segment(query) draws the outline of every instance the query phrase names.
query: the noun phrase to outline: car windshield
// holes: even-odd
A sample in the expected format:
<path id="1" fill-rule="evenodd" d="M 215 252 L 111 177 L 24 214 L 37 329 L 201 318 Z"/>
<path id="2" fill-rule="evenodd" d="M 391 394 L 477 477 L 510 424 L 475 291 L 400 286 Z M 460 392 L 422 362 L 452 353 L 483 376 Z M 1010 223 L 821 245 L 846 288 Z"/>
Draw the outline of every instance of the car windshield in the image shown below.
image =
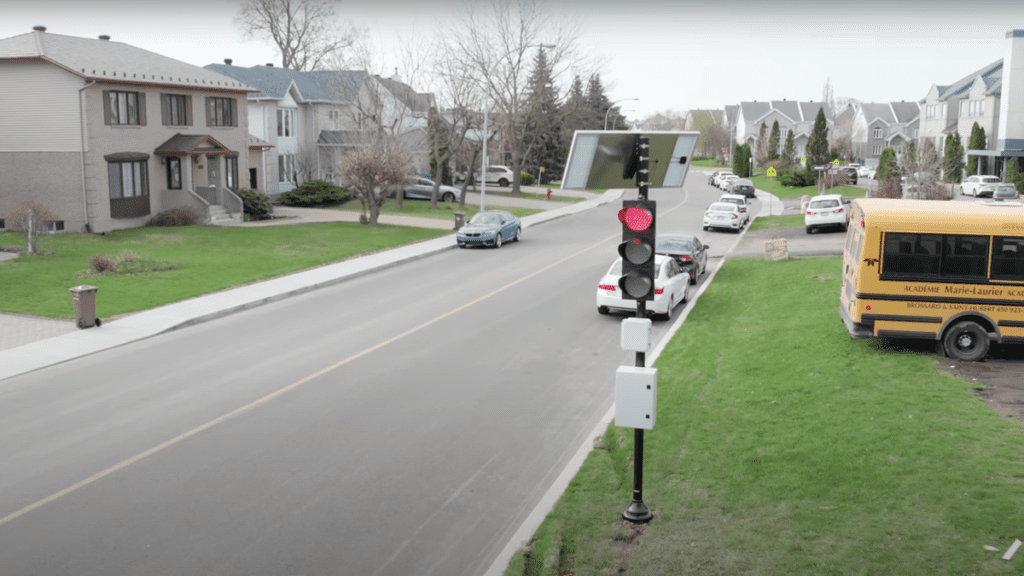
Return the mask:
<path id="1" fill-rule="evenodd" d="M 831 199 L 829 200 L 818 200 L 810 202 L 809 208 L 814 209 L 820 209 L 838 207 L 840 202 L 837 200 Z"/>
<path id="2" fill-rule="evenodd" d="M 722 202 L 712 204 L 709 208 L 709 211 L 716 211 L 733 212 L 737 211 L 737 205 L 733 204 Z"/>
<path id="3" fill-rule="evenodd" d="M 656 243 L 656 252 L 693 252 L 693 244 L 688 240 L 672 238 L 674 239 L 659 239 Z"/>
<path id="4" fill-rule="evenodd" d="M 499 224 L 501 221 L 501 216 L 494 213 L 478 213 L 469 220 L 469 224 L 482 225 L 488 225 Z"/>

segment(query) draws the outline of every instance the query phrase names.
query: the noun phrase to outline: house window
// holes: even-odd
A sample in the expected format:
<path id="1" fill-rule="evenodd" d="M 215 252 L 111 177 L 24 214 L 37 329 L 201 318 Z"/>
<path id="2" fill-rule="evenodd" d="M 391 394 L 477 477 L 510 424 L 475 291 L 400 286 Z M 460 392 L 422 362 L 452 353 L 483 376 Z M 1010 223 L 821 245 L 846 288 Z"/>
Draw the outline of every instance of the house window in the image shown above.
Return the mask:
<path id="1" fill-rule="evenodd" d="M 55 221 L 44 221 L 44 229 L 46 233 L 51 234 L 60 233 L 65 231 L 64 221 L 60 220 Z"/>
<path id="2" fill-rule="evenodd" d="M 148 183 L 147 162 L 143 160 L 135 161 L 108 161 L 108 170 L 110 194 L 110 198 L 124 198 L 148 196 Z"/>
<path id="3" fill-rule="evenodd" d="M 872 146 L 872 155 L 876 156 L 880 155 L 881 151 L 881 146 L 877 145 L 873 145 L 875 146 Z"/>
<path id="4" fill-rule="evenodd" d="M 959 112 L 960 116 L 967 116 L 968 114 L 968 101 L 964 100 L 960 102 L 960 110 Z"/>
<path id="5" fill-rule="evenodd" d="M 294 169 L 294 157 L 290 154 L 280 154 L 278 157 L 278 166 L 279 182 L 295 182 Z"/>
<path id="6" fill-rule="evenodd" d="M 335 124 L 336 126 L 340 118 L 340 112 L 337 110 L 330 110 L 328 114 L 329 116 L 329 120 Z"/>
<path id="7" fill-rule="evenodd" d="M 947 115 L 947 105 L 948 104 L 944 103 L 941 106 L 940 117 L 945 118 Z"/>
<path id="8" fill-rule="evenodd" d="M 4 219 L 0 218 L 0 231 L 5 231 L 6 229 L 6 227 Z"/>
<path id="9" fill-rule="evenodd" d="M 115 91 L 105 91 L 107 98 L 107 108 L 105 116 L 108 125 L 143 125 L 142 121 L 143 115 L 140 111 L 140 103 L 144 105 L 144 98 L 140 98 L 139 92 Z"/>
<path id="10" fill-rule="evenodd" d="M 237 191 L 238 187 L 238 158 L 235 156 L 225 156 L 225 176 L 227 189 L 228 188 L 233 191 Z"/>
<path id="11" fill-rule="evenodd" d="M 187 95 L 165 94 L 161 94 L 162 124 L 169 126 L 189 126 L 192 124 L 191 117 L 191 97 Z"/>
<path id="12" fill-rule="evenodd" d="M 289 109 L 277 109 L 277 135 L 280 137 L 289 137 L 293 136 L 293 110 Z"/>
<path id="13" fill-rule="evenodd" d="M 882 138 L 882 131 L 881 127 L 875 127 L 873 130 L 873 138 L 878 139 Z"/>
<path id="14" fill-rule="evenodd" d="M 207 126 L 232 127 L 237 126 L 235 104 L 235 100 L 231 98 L 211 97 L 207 97 Z"/>
<path id="15" fill-rule="evenodd" d="M 980 100 L 979 102 L 978 100 L 978 115 L 982 117 L 985 113 L 985 102 L 984 100 Z"/>
<path id="16" fill-rule="evenodd" d="M 173 190 L 179 190 L 182 188 L 181 177 L 181 159 L 178 157 L 169 157 L 166 159 L 167 175 L 167 188 Z"/>
<path id="17" fill-rule="evenodd" d="M 895 149 L 897 155 L 900 156 L 903 154 L 903 147 L 901 144 L 900 146 L 896 146 Z"/>

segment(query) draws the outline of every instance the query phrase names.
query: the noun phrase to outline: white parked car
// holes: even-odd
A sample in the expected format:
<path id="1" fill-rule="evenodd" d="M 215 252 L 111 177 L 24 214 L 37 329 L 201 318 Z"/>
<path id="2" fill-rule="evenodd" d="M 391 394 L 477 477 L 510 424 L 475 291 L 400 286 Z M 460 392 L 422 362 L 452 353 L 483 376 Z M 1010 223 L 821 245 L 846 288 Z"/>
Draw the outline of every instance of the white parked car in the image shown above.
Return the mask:
<path id="1" fill-rule="evenodd" d="M 746 196 L 738 194 L 724 194 L 717 202 L 727 202 L 735 204 L 739 207 L 742 221 L 741 226 L 746 226 L 751 221 L 751 206 L 748 201 Z"/>
<path id="2" fill-rule="evenodd" d="M 703 221 L 703 229 L 706 231 L 712 228 L 722 228 L 731 229 L 739 232 L 743 225 L 744 221 L 737 204 L 726 202 L 716 202 L 711 204 L 705 213 Z"/>
<path id="3" fill-rule="evenodd" d="M 816 196 L 811 198 L 805 213 L 805 228 L 807 234 L 811 234 L 816 228 L 831 226 L 839 226 L 843 231 L 847 229 L 850 217 L 850 210 L 851 201 L 838 194 L 827 194 Z"/>
<path id="4" fill-rule="evenodd" d="M 647 314 L 659 315 L 661 319 L 671 320 L 674 307 L 689 300 L 690 273 L 682 270 L 674 258 L 665 255 L 655 254 L 655 269 L 654 300 L 646 303 Z M 622 259 L 618 258 L 613 264 L 606 274 L 600 279 L 597 289 L 596 298 L 597 309 L 600 314 L 606 314 L 613 310 L 627 312 L 636 315 L 636 301 L 622 298 L 622 292 L 618 284 L 622 274 Z"/>
<path id="5" fill-rule="evenodd" d="M 864 165 L 857 168 L 857 174 L 859 178 L 863 178 L 874 179 L 878 168 Z"/>
<path id="6" fill-rule="evenodd" d="M 966 178 L 959 187 L 959 191 L 961 195 L 967 195 L 976 197 L 983 196 L 992 196 L 996 185 L 1000 183 L 1000 179 L 996 176 L 980 175 L 974 175 Z"/>
<path id="7" fill-rule="evenodd" d="M 732 182 L 739 179 L 739 175 L 731 174 L 720 179 L 718 183 L 718 187 L 723 190 L 727 190 Z"/>
<path id="8" fill-rule="evenodd" d="M 502 187 L 510 186 L 514 179 L 514 174 L 510 167 L 499 165 L 492 165 L 487 167 L 487 173 L 486 184 L 496 184 Z M 482 180 L 479 171 L 475 175 L 475 181 L 478 185 Z"/>
<path id="9" fill-rule="evenodd" d="M 721 184 L 724 179 L 729 176 L 737 176 L 730 171 L 722 171 L 717 173 L 714 177 L 713 184 L 716 187 L 721 188 Z"/>

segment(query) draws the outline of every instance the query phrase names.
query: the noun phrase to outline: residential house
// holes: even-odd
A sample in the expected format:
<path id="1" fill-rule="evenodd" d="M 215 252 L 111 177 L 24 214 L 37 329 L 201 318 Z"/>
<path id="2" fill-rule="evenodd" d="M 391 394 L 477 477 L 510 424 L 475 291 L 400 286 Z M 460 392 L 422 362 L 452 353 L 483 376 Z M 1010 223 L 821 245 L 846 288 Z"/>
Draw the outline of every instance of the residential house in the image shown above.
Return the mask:
<path id="1" fill-rule="evenodd" d="M 866 165 L 877 166 L 882 151 L 887 147 L 894 148 L 898 158 L 902 157 L 904 145 L 909 142 L 918 140 L 919 135 L 921 103 L 901 101 L 882 103 L 863 103 L 855 108 L 851 137 L 854 156 L 863 160 Z M 942 148 L 937 148 L 938 154 L 942 155 Z"/>
<path id="2" fill-rule="evenodd" d="M 206 223 L 241 222 L 242 202 L 233 192 L 239 188 L 239 171 L 248 166 L 249 141 L 245 95 L 253 90 L 240 81 L 102 36 L 91 39 L 48 33 L 39 25 L 31 33 L 0 40 L 0 92 L 11 106 L 0 106 L 0 218 L 11 215 L 29 201 L 43 205 L 57 217 L 46 225 L 51 230 L 99 232 L 141 226 L 160 211 L 188 207 Z"/>
<path id="3" fill-rule="evenodd" d="M 946 136 L 958 131 L 963 147 L 967 149 L 971 132 L 975 121 L 985 130 L 987 141 L 985 148 L 991 150 L 997 140 L 1000 101 L 1002 89 L 1003 63 L 1000 59 L 948 85 L 933 85 L 921 104 L 920 141 L 930 140 L 941 154 L 944 149 Z"/>
<path id="4" fill-rule="evenodd" d="M 808 142 L 819 110 L 824 110 L 827 127 L 831 130 L 835 123 L 828 105 L 822 102 L 805 102 L 783 100 L 779 101 L 755 102 L 741 102 L 738 106 L 734 128 L 733 141 L 737 144 L 749 143 L 752 150 L 756 149 L 761 125 L 766 125 L 766 139 L 770 136 L 772 127 L 775 121 L 779 122 L 780 130 L 779 153 L 791 131 L 794 135 L 794 156 L 799 158 L 805 155 Z"/>
<path id="5" fill-rule="evenodd" d="M 252 169 L 254 178 L 262 178 L 267 183 L 263 190 L 272 197 L 291 190 L 305 180 L 319 179 L 339 184 L 345 184 L 340 172 L 341 160 L 346 150 L 379 142 L 385 137 L 394 137 L 412 158 L 414 172 L 425 172 L 430 166 L 426 143 L 426 115 L 433 103 L 433 95 L 417 93 L 396 79 L 385 79 L 360 71 L 299 71 L 276 67 L 270 64 L 247 67 L 234 66 L 229 58 L 222 64 L 211 64 L 204 67 L 259 89 L 249 95 L 249 126 L 253 136 L 267 142 L 271 145 Z"/>
<path id="6" fill-rule="evenodd" d="M 689 110 L 685 116 L 683 129 L 687 131 L 693 131 L 704 132 L 704 128 L 716 124 L 724 130 L 725 126 L 725 110 Z M 721 142 L 715 142 L 713 137 L 710 141 L 705 141 L 705 133 L 701 134 L 695 147 L 696 152 L 702 155 L 711 156 L 718 156 L 722 154 L 721 149 Z"/>

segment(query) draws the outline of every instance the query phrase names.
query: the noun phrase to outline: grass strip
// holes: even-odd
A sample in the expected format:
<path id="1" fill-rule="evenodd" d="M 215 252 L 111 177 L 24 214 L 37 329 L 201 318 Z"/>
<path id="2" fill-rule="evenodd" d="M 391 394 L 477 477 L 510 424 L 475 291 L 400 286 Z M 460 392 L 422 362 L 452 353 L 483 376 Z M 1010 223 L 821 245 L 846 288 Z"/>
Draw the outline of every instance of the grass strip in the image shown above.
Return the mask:
<path id="1" fill-rule="evenodd" d="M 771 262 L 755 259 L 729 260 L 659 358 L 657 422 L 645 436 L 644 501 L 656 516 L 648 526 L 631 526 L 618 519 L 632 497 L 632 430 L 610 426 L 537 533 L 536 541 L 573 541 L 575 574 L 771 575 L 868 574 L 921 575 L 1020 574 L 1020 567 L 983 548 L 987 544 L 1004 550 L 1024 529 L 1024 436 L 1019 422 L 998 417 L 962 380 L 938 372 L 937 356 L 882 339 L 852 341 L 838 317 L 840 258 L 828 257 Z M 510 568 L 506 575 L 531 574 Z"/>
<path id="2" fill-rule="evenodd" d="M 22 254 L 17 258 L 0 262 L 0 311 L 56 318 L 73 318 L 73 304 L 68 289 L 76 285 L 89 284 L 97 286 L 97 313 L 102 318 L 149 309 L 170 303 L 347 259 L 352 257 L 453 233 L 449 231 L 379 224 L 372 226 L 349 222 L 263 227 L 145 227 L 107 232 L 103 235 L 72 233 L 46 236 L 40 239 L 41 255 Z M 93 255 L 124 263 L 122 269 L 100 274 L 91 271 L 89 264 Z M 24 234 L 3 231 L 0 235 L 0 245 L 25 245 Z"/>
<path id="3" fill-rule="evenodd" d="M 805 195 L 814 196 L 820 194 L 841 194 L 848 197 L 864 197 L 866 193 L 866 189 L 848 185 L 837 186 L 823 192 L 819 192 L 815 186 L 797 187 L 787 187 L 782 185 L 777 178 L 769 178 L 761 174 L 750 178 L 757 189 L 767 191 L 780 198 L 799 198 Z"/>
<path id="4" fill-rule="evenodd" d="M 754 231 L 783 228 L 803 228 L 805 225 L 804 218 L 804 214 L 795 214 L 791 215 L 765 216 L 760 216 L 753 220 L 748 227 L 748 231 Z"/>

